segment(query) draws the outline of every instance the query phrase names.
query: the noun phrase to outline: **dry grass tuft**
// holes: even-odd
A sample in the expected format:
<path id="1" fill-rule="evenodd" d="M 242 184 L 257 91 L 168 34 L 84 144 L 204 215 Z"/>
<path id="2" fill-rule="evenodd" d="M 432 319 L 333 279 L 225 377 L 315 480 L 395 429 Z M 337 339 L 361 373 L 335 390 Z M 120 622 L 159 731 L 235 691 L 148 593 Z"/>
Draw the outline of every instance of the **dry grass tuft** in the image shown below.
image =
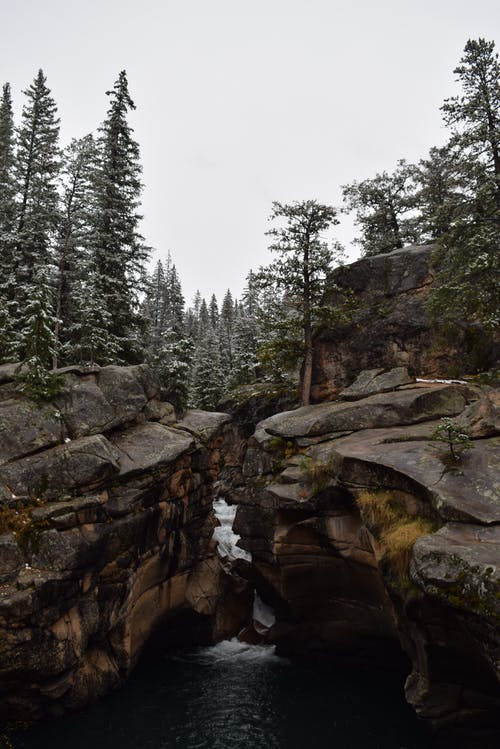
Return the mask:
<path id="1" fill-rule="evenodd" d="M 411 520 L 401 521 L 391 526 L 381 534 L 380 540 L 384 550 L 384 556 L 397 574 L 400 581 L 407 574 L 412 554 L 414 543 L 422 536 L 431 533 L 435 530 L 434 524 L 430 521 L 424 518 L 415 518 Z"/>
<path id="2" fill-rule="evenodd" d="M 382 557 L 401 582 L 407 574 L 414 544 L 420 536 L 434 532 L 437 526 L 429 519 L 409 515 L 404 507 L 392 492 L 383 490 L 375 492 L 364 491 L 356 498 L 363 517 L 379 542 L 382 550 Z"/>

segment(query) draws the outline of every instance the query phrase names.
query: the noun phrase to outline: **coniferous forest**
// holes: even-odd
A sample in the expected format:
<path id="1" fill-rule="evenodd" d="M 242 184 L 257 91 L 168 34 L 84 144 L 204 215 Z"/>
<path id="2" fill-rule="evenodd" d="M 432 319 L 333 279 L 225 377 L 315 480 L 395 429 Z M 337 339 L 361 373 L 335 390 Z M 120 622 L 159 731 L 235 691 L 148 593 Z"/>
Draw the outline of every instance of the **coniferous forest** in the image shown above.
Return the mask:
<path id="1" fill-rule="evenodd" d="M 439 326 L 450 331 L 464 318 L 491 331 L 500 325 L 500 67 L 494 43 L 481 38 L 468 41 L 456 69 L 457 94 L 445 99 L 440 111 L 449 136 L 446 144 L 434 148 L 415 165 L 401 158 L 394 169 L 343 186 L 344 205 L 337 208 L 311 200 L 285 204 L 275 202 L 271 208 L 269 243 L 274 259 L 270 265 L 248 272 L 244 294 L 237 300 L 228 289 L 223 299 L 196 297 L 187 305 L 172 256 L 149 267 L 150 249 L 141 233 L 141 154 L 127 117 L 135 107 L 124 70 L 108 93 L 109 107 L 97 130 L 65 145 L 60 142 L 57 105 L 41 69 L 25 92 L 20 122 L 15 122 L 10 84 L 3 84 L 0 117 L 0 363 L 19 362 L 19 386 L 42 397 L 57 388 L 57 369 L 69 365 L 131 364 L 147 361 L 157 370 L 170 398 L 180 409 L 188 405 L 213 410 L 226 390 L 261 379 L 286 380 L 302 370 L 302 402 L 309 400 L 314 330 L 332 311 L 321 306 L 326 278 L 342 257 L 342 246 L 324 241 L 325 232 L 340 222 L 343 213 L 354 212 L 358 233 L 355 241 L 364 255 L 386 253 L 412 243 L 434 243 L 437 279 L 427 308 Z"/>

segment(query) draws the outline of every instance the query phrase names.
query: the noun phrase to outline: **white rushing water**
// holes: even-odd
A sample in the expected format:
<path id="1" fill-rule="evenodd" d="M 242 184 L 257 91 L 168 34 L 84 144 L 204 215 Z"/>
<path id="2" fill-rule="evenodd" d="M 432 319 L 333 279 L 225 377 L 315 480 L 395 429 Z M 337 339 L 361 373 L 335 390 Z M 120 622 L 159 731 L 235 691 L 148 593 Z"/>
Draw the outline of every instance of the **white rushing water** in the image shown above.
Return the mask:
<path id="1" fill-rule="evenodd" d="M 218 552 L 221 557 L 225 557 L 234 560 L 239 558 L 247 561 L 251 561 L 251 554 L 237 545 L 241 537 L 232 530 L 237 508 L 235 505 L 229 505 L 223 498 L 217 498 L 213 504 L 214 512 L 221 525 L 214 530 L 214 537 L 218 544 Z"/>
<path id="2" fill-rule="evenodd" d="M 256 591 L 254 591 L 254 597 L 252 617 L 254 622 L 265 630 L 270 629 L 276 622 L 276 617 L 272 608 L 264 603 Z"/>
<path id="3" fill-rule="evenodd" d="M 286 661 L 275 654 L 275 645 L 258 645 L 241 642 L 236 638 L 222 641 L 211 647 L 204 648 L 197 653 L 194 658 L 205 665 L 211 662 L 225 662 L 260 661 L 275 660 Z"/>

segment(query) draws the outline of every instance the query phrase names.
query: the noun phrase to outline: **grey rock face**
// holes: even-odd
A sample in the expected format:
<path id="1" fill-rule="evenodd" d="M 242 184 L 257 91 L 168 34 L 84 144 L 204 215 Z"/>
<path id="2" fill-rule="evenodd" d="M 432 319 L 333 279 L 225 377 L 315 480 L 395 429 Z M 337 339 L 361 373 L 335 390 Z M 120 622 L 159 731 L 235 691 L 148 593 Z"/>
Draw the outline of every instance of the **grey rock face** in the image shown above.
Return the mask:
<path id="1" fill-rule="evenodd" d="M 382 369 L 377 369 L 365 370 L 359 374 L 355 381 L 349 387 L 344 389 L 340 394 L 339 399 L 344 400 L 357 400 L 374 394 L 388 392 L 394 390 L 399 387 L 412 383 L 413 379 L 409 375 L 406 367 L 397 367 L 386 372 Z"/>
<path id="2" fill-rule="evenodd" d="M 308 406 L 273 416 L 259 424 L 259 429 L 286 439 L 321 436 L 331 433 L 376 428 L 415 423 L 445 416 L 453 416 L 459 414 L 465 406 L 465 399 L 460 390 L 452 386 L 440 385 L 430 388 L 418 388 L 374 395 L 352 403 L 341 403 L 337 402 Z"/>
<path id="3" fill-rule="evenodd" d="M 119 453 L 103 435 L 94 435 L 69 442 L 38 454 L 17 460 L 0 467 L 0 487 L 4 487 L 5 496 L 56 497 L 80 487 L 94 488 L 120 472 Z"/>
<path id="4" fill-rule="evenodd" d="M 396 647 L 395 625 L 414 667 L 406 685 L 407 700 L 450 746 L 494 746 L 499 737 L 500 618 L 500 438 L 494 435 L 496 390 L 423 383 L 344 402 L 324 403 L 275 415 L 259 423 L 248 444 L 243 471 L 248 486 L 235 486 L 231 498 L 239 504 L 235 528 L 241 535 L 240 546 L 251 552 L 260 592 L 279 614 L 271 637 L 284 652 L 339 651 L 371 659 L 382 652 L 388 660 Z M 450 463 L 445 444 L 431 440 L 435 429 L 446 412 L 478 437 L 457 463 Z M 378 370 L 363 375 L 356 388 L 369 392 L 373 381 L 383 373 Z"/>
<path id="5" fill-rule="evenodd" d="M 365 258 L 337 269 L 332 273 L 330 286 L 323 301 L 335 308 L 346 308 L 347 322 L 336 327 L 323 328 L 315 338 L 314 351 L 313 393 L 316 401 L 329 400 L 365 369 L 406 367 L 412 376 L 456 377 L 461 374 L 476 371 L 477 367 L 485 371 L 497 367 L 500 359 L 500 335 L 486 332 L 464 320 L 459 333 L 448 343 L 444 345 L 439 333 L 426 311 L 425 304 L 431 290 L 435 272 L 432 265 L 433 245 L 407 247 L 390 253 Z"/>
<path id="6" fill-rule="evenodd" d="M 52 405 L 40 405 L 25 399 L 18 398 L 0 402 L 0 464 L 60 443 L 65 435 L 64 427 L 57 415 L 57 409 Z"/>
<path id="7" fill-rule="evenodd" d="M 161 623 L 168 627 L 177 615 L 185 617 L 184 639 L 203 628 L 203 638 L 231 636 L 240 629 L 247 609 L 220 566 L 212 538 L 215 522 L 212 505 L 212 485 L 222 469 L 222 446 L 231 440 L 227 414 L 192 413 L 180 429 L 146 419 L 172 419 L 173 407 L 161 402 L 157 380 L 145 366 L 84 369 L 73 367 L 59 372 L 65 382 L 57 403 L 39 407 L 18 394 L 5 391 L 0 407 L 4 414 L 0 459 L 0 560 L 0 718 L 32 717 L 78 708 L 122 682 L 134 666 L 148 637 Z M 235 608 L 229 615 L 219 613 L 222 592 L 227 591 Z M 238 584 L 248 599 L 244 580 Z M 190 431 L 204 434 L 197 440 Z M 13 533 L 1 533 L 12 526 Z M 190 628 L 189 617 L 197 624 Z M 58 409 L 63 419 L 53 415 Z"/>

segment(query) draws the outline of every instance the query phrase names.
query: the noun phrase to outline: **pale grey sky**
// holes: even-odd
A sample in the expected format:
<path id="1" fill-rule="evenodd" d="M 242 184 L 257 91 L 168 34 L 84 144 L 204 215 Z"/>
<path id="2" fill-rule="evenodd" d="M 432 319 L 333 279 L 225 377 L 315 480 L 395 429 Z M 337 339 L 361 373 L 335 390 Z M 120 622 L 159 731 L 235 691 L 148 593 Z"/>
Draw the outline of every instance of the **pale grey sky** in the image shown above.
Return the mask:
<path id="1" fill-rule="evenodd" d="M 138 108 L 131 119 L 141 150 L 144 170 L 143 231 L 157 258 L 170 251 L 179 270 L 188 302 L 198 287 L 206 297 L 214 291 L 220 299 L 228 286 L 239 295 L 249 268 L 270 262 L 265 233 L 272 200 L 287 201 L 314 198 L 329 204 L 340 204 L 340 185 L 393 167 L 398 158 L 416 161 L 446 138 L 438 109 L 444 98 L 456 92 L 453 73 L 468 37 L 500 40 L 500 3 L 496 0 L 343 0 L 57 0 L 0 0 L 0 82 L 11 82 L 17 112 L 22 104 L 22 92 L 42 66 L 60 110 L 63 144 L 96 128 L 107 110 L 107 91 L 123 68 L 127 69 L 131 92 Z M 354 258 L 352 221 L 345 217 L 335 232 Z"/>

